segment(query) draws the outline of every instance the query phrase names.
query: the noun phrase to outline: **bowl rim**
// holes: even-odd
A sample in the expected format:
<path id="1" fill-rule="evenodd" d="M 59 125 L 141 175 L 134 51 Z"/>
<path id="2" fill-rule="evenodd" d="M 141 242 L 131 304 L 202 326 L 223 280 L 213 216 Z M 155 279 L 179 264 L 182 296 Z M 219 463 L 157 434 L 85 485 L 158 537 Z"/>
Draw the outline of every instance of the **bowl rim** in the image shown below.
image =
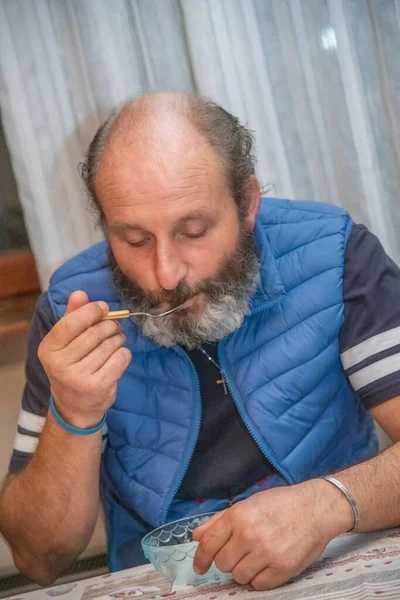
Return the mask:
<path id="1" fill-rule="evenodd" d="M 185 520 L 199 518 L 207 516 L 211 517 L 218 513 L 224 511 L 211 511 L 209 512 L 203 513 L 196 515 L 189 515 L 186 517 L 182 517 L 179 519 L 165 523 L 154 529 L 148 533 L 142 538 L 141 543 L 142 548 L 146 547 L 150 547 L 148 540 L 150 536 L 154 534 L 158 531 L 169 525 L 173 525 Z"/>

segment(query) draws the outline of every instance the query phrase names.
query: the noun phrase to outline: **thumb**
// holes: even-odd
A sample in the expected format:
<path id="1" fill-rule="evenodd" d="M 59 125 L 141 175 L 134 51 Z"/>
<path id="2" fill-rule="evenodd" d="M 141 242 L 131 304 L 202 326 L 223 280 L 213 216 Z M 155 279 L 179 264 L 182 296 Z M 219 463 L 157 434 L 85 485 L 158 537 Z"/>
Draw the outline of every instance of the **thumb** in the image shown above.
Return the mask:
<path id="1" fill-rule="evenodd" d="M 83 291 L 78 290 L 72 293 L 69 298 L 67 307 L 65 315 L 67 315 L 81 307 L 89 303 L 89 299 L 87 294 Z"/>

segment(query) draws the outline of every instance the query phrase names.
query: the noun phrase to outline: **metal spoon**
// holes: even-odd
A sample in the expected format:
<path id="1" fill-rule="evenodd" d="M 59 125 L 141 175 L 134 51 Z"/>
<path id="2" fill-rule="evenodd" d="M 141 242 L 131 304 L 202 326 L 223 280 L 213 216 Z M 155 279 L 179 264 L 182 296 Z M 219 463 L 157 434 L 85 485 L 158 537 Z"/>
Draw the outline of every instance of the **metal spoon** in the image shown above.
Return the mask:
<path id="1" fill-rule="evenodd" d="M 147 316 L 155 318 L 165 316 L 172 313 L 176 311 L 184 305 L 182 304 L 178 306 L 167 311 L 161 313 L 155 314 L 144 312 L 132 312 L 127 309 L 123 310 L 113 311 L 108 312 L 106 316 L 102 319 L 106 320 L 110 320 L 123 319 L 128 318 L 132 316 Z"/>

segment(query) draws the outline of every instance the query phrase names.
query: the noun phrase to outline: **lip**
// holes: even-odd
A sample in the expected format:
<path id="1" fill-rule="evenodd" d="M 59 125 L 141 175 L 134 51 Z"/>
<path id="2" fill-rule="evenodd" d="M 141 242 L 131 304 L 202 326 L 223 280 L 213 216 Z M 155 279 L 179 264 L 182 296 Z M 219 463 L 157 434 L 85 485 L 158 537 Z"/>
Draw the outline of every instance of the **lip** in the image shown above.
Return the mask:
<path id="1" fill-rule="evenodd" d="M 151 313 L 156 316 L 163 313 L 173 309 L 174 308 L 172 305 L 166 304 L 162 304 L 147 312 L 151 312 Z"/>
<path id="2" fill-rule="evenodd" d="M 181 308 L 188 308 L 195 304 L 197 299 L 199 295 L 198 294 L 190 298 L 183 304 Z"/>
<path id="3" fill-rule="evenodd" d="M 184 309 L 189 308 L 195 304 L 198 299 L 200 295 L 201 294 L 195 294 L 197 295 L 193 296 L 180 306 L 178 310 L 176 310 L 177 314 L 181 309 Z M 158 306 L 154 312 L 154 316 L 155 315 L 174 309 L 174 306 L 171 304 L 163 304 Z"/>

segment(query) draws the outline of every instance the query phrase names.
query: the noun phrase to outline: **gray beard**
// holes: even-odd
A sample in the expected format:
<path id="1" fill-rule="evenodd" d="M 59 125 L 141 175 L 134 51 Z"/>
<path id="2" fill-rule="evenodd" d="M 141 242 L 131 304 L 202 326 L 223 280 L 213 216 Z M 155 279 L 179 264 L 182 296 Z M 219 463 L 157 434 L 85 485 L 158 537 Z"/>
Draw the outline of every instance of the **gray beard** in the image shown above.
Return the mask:
<path id="1" fill-rule="evenodd" d="M 259 267 L 253 232 L 245 231 L 243 227 L 236 249 L 220 268 L 218 275 L 196 285 L 180 284 L 172 292 L 146 293 L 134 282 L 125 275 L 118 265 L 110 249 L 110 259 L 113 281 L 120 293 L 122 300 L 132 312 L 141 311 L 147 312 L 162 304 L 167 304 L 173 307 L 181 304 L 198 293 L 207 294 L 206 305 L 201 314 L 190 314 L 190 309 L 183 309 L 167 316 L 158 318 L 146 317 L 133 317 L 142 335 L 152 339 L 158 346 L 169 347 L 178 344 L 190 350 L 207 342 L 217 342 L 242 326 L 245 316 L 249 314 L 249 305 L 259 282 Z"/>

